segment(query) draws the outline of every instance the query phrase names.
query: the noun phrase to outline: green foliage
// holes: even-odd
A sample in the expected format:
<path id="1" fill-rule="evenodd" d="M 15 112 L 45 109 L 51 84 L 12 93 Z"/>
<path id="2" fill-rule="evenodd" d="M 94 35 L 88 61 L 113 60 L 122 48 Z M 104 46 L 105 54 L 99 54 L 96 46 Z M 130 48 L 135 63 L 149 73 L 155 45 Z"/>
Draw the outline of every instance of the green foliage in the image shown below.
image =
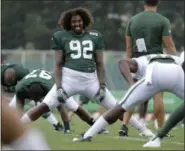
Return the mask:
<path id="1" fill-rule="evenodd" d="M 130 17 L 143 10 L 143 6 L 142 1 L 112 1 L 114 0 L 106 1 L 102 0 L 98 1 L 76 1 L 78 0 L 70 1 L 7 1 L 3 0 L 1 6 L 2 10 L 1 15 L 2 49 L 11 49 L 21 47 L 25 47 L 27 43 L 33 43 L 35 49 L 50 49 L 50 41 L 52 33 L 60 28 L 57 22 L 62 12 L 75 7 L 85 7 L 92 11 L 93 16 L 95 20 L 93 27 L 101 32 L 105 37 L 106 49 L 125 50 L 125 44 L 124 39 L 125 27 Z M 179 50 L 184 44 L 184 1 L 161 1 L 159 7 L 158 12 L 168 17 L 171 23 L 173 36 L 176 46 Z"/>

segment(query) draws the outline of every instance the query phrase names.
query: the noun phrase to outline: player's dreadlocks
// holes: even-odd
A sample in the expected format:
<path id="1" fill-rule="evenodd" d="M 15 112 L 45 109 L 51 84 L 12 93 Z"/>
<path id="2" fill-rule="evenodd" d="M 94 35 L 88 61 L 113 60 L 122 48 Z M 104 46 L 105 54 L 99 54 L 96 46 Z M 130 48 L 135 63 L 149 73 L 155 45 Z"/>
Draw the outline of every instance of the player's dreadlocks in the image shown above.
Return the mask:
<path id="1" fill-rule="evenodd" d="M 72 16 L 79 15 L 80 15 L 83 21 L 84 26 L 84 30 L 85 29 L 91 26 L 94 22 L 93 18 L 89 10 L 80 7 L 78 8 L 71 9 L 62 13 L 60 19 L 59 17 L 59 21 L 58 22 L 60 26 L 61 24 L 61 28 L 62 27 L 66 30 L 71 30 L 71 20 Z"/>

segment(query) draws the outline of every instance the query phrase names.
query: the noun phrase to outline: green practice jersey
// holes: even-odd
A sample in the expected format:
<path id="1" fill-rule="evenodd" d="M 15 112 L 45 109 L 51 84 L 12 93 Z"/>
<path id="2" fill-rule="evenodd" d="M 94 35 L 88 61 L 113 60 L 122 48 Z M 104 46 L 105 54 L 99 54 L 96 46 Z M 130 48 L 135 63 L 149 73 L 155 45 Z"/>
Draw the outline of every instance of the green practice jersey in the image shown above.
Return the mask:
<path id="1" fill-rule="evenodd" d="M 29 70 L 28 69 L 23 67 L 22 65 L 14 64 L 1 64 L 1 82 L 3 83 L 1 83 L 5 88 L 6 91 L 12 91 L 10 92 L 14 91 L 15 86 L 17 83 L 19 81 L 25 76 L 28 74 L 29 74 Z M 7 69 L 8 69 L 10 68 L 14 69 L 16 77 L 15 83 L 13 85 L 9 86 L 5 84 L 4 79 L 4 74 Z"/>
<path id="2" fill-rule="evenodd" d="M 95 52 L 98 51 L 104 50 L 104 41 L 103 37 L 99 32 L 95 31 L 87 31 L 81 35 L 77 35 L 69 31 L 62 30 L 64 31 L 58 31 L 53 34 L 52 39 L 52 44 L 51 48 L 54 50 L 58 51 L 62 51 L 64 56 L 65 61 L 64 62 L 64 67 L 83 72 L 87 72 L 89 73 L 94 72 L 96 68 L 95 59 Z"/>
<path id="3" fill-rule="evenodd" d="M 127 26 L 126 31 L 126 36 L 130 36 L 132 38 L 133 52 L 133 57 L 140 57 L 135 55 L 137 54 L 152 54 L 163 53 L 162 37 L 165 36 L 170 36 L 171 34 L 170 24 L 168 19 L 165 17 L 156 12 L 144 11 L 132 17 Z"/>
<path id="4" fill-rule="evenodd" d="M 54 79 L 49 72 L 42 69 L 36 69 L 38 70 L 34 70 L 24 77 L 16 86 L 16 94 L 20 94 L 23 95 L 18 97 L 21 97 L 23 99 L 29 99 L 28 96 L 29 96 L 28 93 L 30 92 L 27 92 L 27 88 L 33 84 L 36 83 L 40 84 L 40 85 L 44 90 L 45 95 L 47 94 L 54 84 Z"/>

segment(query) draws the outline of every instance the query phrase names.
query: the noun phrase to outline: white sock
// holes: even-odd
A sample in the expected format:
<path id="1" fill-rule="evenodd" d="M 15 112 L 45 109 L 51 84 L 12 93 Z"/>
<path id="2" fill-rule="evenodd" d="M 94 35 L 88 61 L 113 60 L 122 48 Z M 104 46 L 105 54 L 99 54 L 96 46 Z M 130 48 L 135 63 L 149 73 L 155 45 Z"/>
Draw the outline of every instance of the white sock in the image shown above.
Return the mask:
<path id="1" fill-rule="evenodd" d="M 55 116 L 51 113 L 50 114 L 47 118 L 47 119 L 49 122 L 50 123 L 56 125 L 57 125 L 58 122 Z"/>
<path id="2" fill-rule="evenodd" d="M 22 136 L 18 138 L 13 142 L 10 144 L 11 148 L 12 148 L 16 150 L 50 150 L 50 149 L 43 136 L 41 133 L 35 130 L 27 130 Z"/>
<path id="3" fill-rule="evenodd" d="M 147 128 L 145 127 L 147 126 L 143 125 L 139 120 L 138 121 L 136 117 L 132 115 L 129 121 L 129 124 L 133 127 L 137 129 L 139 131 L 141 131 Z"/>
<path id="4" fill-rule="evenodd" d="M 92 137 L 92 136 L 96 134 L 101 130 L 108 125 L 108 123 L 104 118 L 102 115 L 101 117 L 99 117 L 96 121 L 87 131 L 84 135 L 84 138 L 86 138 L 90 136 Z"/>
<path id="5" fill-rule="evenodd" d="M 32 121 L 26 112 L 21 118 L 20 120 L 24 123 L 31 123 Z"/>

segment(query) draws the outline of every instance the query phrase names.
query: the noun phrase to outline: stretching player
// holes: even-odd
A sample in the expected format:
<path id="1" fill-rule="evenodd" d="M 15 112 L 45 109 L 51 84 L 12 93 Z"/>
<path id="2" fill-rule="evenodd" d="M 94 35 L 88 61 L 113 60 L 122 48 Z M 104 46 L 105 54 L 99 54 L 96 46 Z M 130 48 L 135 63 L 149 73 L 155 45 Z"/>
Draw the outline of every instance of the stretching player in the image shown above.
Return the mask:
<path id="1" fill-rule="evenodd" d="M 110 124 L 112 124 L 117 121 L 117 120 L 124 112 L 133 109 L 137 105 L 144 102 L 141 100 L 146 100 L 151 98 L 155 94 L 161 91 L 168 91 L 175 94 L 180 98 L 184 99 L 184 73 L 181 67 L 181 62 L 179 57 L 167 55 L 159 55 L 149 55 L 137 58 L 125 60 L 126 64 L 123 72 L 125 77 L 128 81 L 132 80 L 131 73 L 132 72 L 139 75 L 146 75 L 130 88 L 122 99 L 117 106 L 111 109 L 104 113 L 86 133 L 80 138 L 76 138 L 72 141 L 90 141 L 92 136 L 93 136 L 101 129 Z"/>
<path id="2" fill-rule="evenodd" d="M 34 100 L 36 103 L 41 101 L 41 100 L 47 93 L 50 90 L 54 83 L 54 80 L 50 73 L 44 70 L 40 69 L 37 70 L 34 70 L 30 73 L 25 76 L 16 86 L 15 90 L 15 94 L 13 98 L 9 104 L 10 107 L 15 108 L 20 107 L 21 111 L 23 111 L 23 108 L 25 104 L 25 99 Z M 58 129 L 58 122 L 53 114 L 50 113 L 52 112 L 49 112 L 42 115 L 42 117 L 47 118 L 47 120 L 51 123 L 52 123 L 56 130 L 64 130 L 62 126 L 60 129 Z M 60 111 L 62 119 L 63 119 L 65 128 L 65 133 L 69 133 L 70 131 L 69 121 L 67 117 L 66 119 L 64 115 L 65 108 L 61 105 L 62 106 L 58 106 L 58 110 Z"/>
<path id="3" fill-rule="evenodd" d="M 138 131 L 141 136 L 146 136 L 150 137 L 155 135 L 145 126 L 145 125 L 140 122 L 133 116 L 131 116 L 128 123 Z M 94 100 L 91 100 L 84 96 L 80 95 L 80 103 L 82 104 L 86 104 L 90 101 L 94 102 L 92 101 Z M 99 105 L 99 109 L 98 107 L 99 111 L 98 109 L 99 116 L 95 118 L 97 119 L 105 112 L 101 110 L 105 110 L 106 109 L 102 108 L 103 107 Z M 103 134 L 101 133 L 105 134 L 109 133 L 109 131 L 104 129 L 103 129 L 98 133 Z M 109 90 L 107 89 L 110 95 L 112 95 Z M 113 98 L 114 100 L 116 99 L 112 96 L 110 97 Z"/>
<path id="4" fill-rule="evenodd" d="M 3 89 L 7 92 L 15 93 L 15 87 L 19 81 L 21 81 L 26 75 L 30 73 L 29 69 L 25 68 L 21 65 L 15 64 L 1 64 L 1 83 L 3 87 Z M 50 123 L 54 126 L 55 130 L 59 131 L 63 130 L 63 126 L 58 122 L 54 115 L 50 112 L 48 113 L 43 115 L 43 118 L 47 119 L 49 122 Z M 68 115 L 62 113 L 61 112 L 62 116 L 66 117 Z"/>
<path id="5" fill-rule="evenodd" d="M 176 126 L 176 124 L 183 120 L 184 118 L 184 102 L 178 106 L 170 115 L 170 116 L 163 126 L 156 135 L 155 137 L 150 140 L 150 141 L 143 145 L 143 147 L 160 147 L 162 142 L 162 140 L 165 136 L 172 128 Z M 182 63 L 182 67 L 185 72 L 184 52 L 182 52 L 180 58 Z M 180 82 L 182 82 L 181 80 Z"/>
<path id="6" fill-rule="evenodd" d="M 17 112 L 16 112 L 10 108 L 9 107 L 7 103 L 6 98 L 2 96 L 1 101 L 1 140 L 4 145 L 10 145 L 7 147 L 9 147 L 14 150 L 50 150 L 47 143 L 46 143 L 44 138 L 41 133 L 35 130 L 26 128 L 20 121 L 19 117 Z"/>

